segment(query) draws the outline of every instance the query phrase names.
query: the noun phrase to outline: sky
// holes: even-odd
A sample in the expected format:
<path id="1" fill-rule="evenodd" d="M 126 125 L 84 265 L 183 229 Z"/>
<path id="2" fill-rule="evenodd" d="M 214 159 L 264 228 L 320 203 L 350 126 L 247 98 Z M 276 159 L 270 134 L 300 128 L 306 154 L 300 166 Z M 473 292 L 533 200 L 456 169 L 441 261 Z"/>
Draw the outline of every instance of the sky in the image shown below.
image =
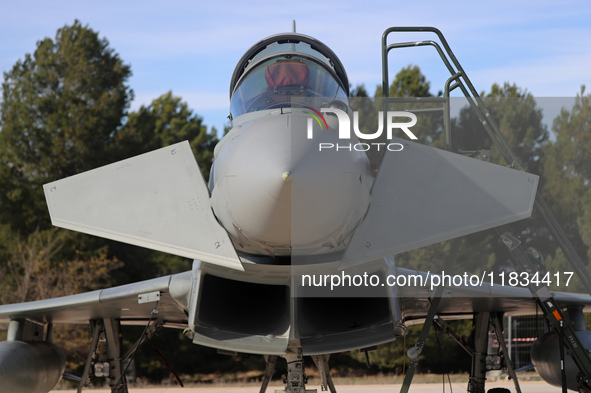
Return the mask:
<path id="1" fill-rule="evenodd" d="M 54 38 L 57 29 L 77 19 L 99 33 L 131 68 L 133 73 L 128 83 L 136 95 L 130 109 L 137 109 L 169 91 L 185 100 L 192 110 L 204 119 L 204 124 L 221 130 L 228 123 L 230 78 L 237 62 L 249 47 L 269 35 L 291 31 L 295 19 L 298 33 L 309 35 L 325 43 L 339 56 L 347 71 L 352 87 L 363 83 L 371 94 L 381 82 L 381 39 L 383 31 L 392 26 L 433 26 L 442 31 L 455 55 L 478 91 L 489 91 L 493 83 L 513 82 L 537 97 L 572 97 L 579 93 L 582 85 L 591 85 L 591 4 L 588 0 L 564 1 L 437 1 L 307 1 L 282 2 L 274 1 L 188 1 L 112 0 L 92 1 L 70 0 L 4 2 L 0 16 L 0 70 L 6 72 L 27 53 L 33 53 L 38 40 L 48 37 Z M 390 76 L 409 64 L 417 64 L 430 82 L 433 94 L 442 89 L 448 74 L 432 47 L 399 50 L 390 55 Z M 419 33 L 412 35 L 391 35 L 389 42 L 434 39 L 433 35 Z"/>

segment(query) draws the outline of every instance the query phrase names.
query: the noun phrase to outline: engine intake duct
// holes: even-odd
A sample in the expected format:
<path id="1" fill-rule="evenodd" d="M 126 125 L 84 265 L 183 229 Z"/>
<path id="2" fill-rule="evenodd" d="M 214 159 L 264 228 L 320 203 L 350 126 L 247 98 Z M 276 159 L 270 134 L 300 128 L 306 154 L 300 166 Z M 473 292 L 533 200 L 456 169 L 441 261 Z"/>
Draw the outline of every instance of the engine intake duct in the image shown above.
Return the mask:
<path id="1" fill-rule="evenodd" d="M 199 326 L 216 328 L 223 331 L 249 335 L 273 335 L 278 336 L 284 334 L 290 326 L 290 304 L 289 287 L 282 285 L 271 285 L 240 281 L 219 277 L 207 273 L 203 278 L 198 309 L 197 322 Z"/>
<path id="2" fill-rule="evenodd" d="M 305 354 L 310 355 L 342 351 L 375 345 L 395 339 L 392 321 L 390 302 L 387 297 L 365 297 L 361 298 L 341 297 L 301 297 L 296 300 L 297 317 L 296 322 L 302 345 Z"/>

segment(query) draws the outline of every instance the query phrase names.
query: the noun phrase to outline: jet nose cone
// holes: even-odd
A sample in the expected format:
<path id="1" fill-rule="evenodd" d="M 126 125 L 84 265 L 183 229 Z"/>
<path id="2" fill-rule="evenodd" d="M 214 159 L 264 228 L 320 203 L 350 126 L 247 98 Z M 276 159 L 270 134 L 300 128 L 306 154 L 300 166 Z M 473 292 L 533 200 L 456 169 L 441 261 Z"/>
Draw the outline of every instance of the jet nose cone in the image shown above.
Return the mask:
<path id="1" fill-rule="evenodd" d="M 341 246 L 346 237 L 356 226 L 365 213 L 369 202 L 369 189 L 370 185 L 369 164 L 365 153 L 353 150 L 320 150 L 320 144 L 349 145 L 338 140 L 336 130 L 314 130 L 314 139 L 308 139 L 306 131 L 308 116 L 295 112 L 292 116 L 291 155 L 292 172 L 291 199 L 291 239 L 292 251 L 304 253 L 314 253 L 313 249 L 324 248 L 326 252 Z"/>
<path id="2" fill-rule="evenodd" d="M 262 249 L 274 255 L 285 255 L 299 249 L 317 252 L 328 252 L 336 247 L 354 228 L 367 209 L 369 197 L 368 165 L 365 153 L 342 151 L 319 151 L 317 143 L 336 138 L 337 133 L 324 130 L 323 139 L 308 140 L 306 136 L 307 116 L 298 112 L 287 114 L 267 115 L 243 126 L 239 133 L 221 150 L 216 160 L 215 185 L 212 195 L 212 204 L 217 217 L 228 231 L 246 251 L 253 252 Z"/>
<path id="3" fill-rule="evenodd" d="M 284 133 L 286 120 L 285 116 L 265 116 L 242 126 L 239 132 L 223 146 L 216 159 L 214 178 L 215 185 L 212 194 L 212 206 L 216 215 L 228 232 L 244 246 L 251 244 L 255 247 L 260 247 L 261 240 L 266 244 L 288 244 L 290 235 L 289 231 L 292 171 L 289 134 Z"/>

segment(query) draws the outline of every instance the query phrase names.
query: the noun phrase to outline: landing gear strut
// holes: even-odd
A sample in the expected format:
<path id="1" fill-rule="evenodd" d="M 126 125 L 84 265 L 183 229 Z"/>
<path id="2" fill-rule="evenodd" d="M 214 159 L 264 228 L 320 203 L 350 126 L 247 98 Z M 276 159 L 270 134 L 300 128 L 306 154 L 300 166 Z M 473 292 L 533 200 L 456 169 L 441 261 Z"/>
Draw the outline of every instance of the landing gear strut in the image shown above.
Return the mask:
<path id="1" fill-rule="evenodd" d="M 317 393 L 317 389 L 306 389 L 307 377 L 305 374 L 301 344 L 299 340 L 290 340 L 286 353 L 283 357 L 287 360 L 287 374 L 284 378 L 285 390 L 275 390 L 275 393 Z M 314 355 L 312 357 L 321 374 L 322 381 L 321 386 L 322 391 L 330 390 L 331 393 L 337 393 L 329 371 L 328 361 L 329 355 Z M 265 393 L 274 371 L 278 356 L 270 355 L 265 357 L 266 367 L 263 382 L 259 393 Z"/>
<path id="2" fill-rule="evenodd" d="M 300 340 L 291 340 L 288 345 L 287 352 L 285 356 L 284 356 L 287 362 L 287 374 L 285 381 L 286 385 L 285 390 L 286 393 L 316 393 L 316 389 L 308 390 L 304 387 L 307 382 L 307 378 L 304 372 L 303 356 Z"/>

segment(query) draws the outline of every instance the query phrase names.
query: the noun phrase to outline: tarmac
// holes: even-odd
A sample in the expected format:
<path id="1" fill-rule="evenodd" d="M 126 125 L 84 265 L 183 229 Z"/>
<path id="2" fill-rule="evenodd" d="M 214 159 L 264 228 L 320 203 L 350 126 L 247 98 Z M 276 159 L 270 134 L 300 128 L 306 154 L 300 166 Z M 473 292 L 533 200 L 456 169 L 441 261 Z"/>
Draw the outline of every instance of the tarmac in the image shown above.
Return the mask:
<path id="1" fill-rule="evenodd" d="M 156 388 L 130 388 L 128 393 L 169 393 L 173 392 L 182 393 L 259 393 L 260 388 L 256 386 L 250 387 L 201 387 L 193 388 L 189 387 L 183 388 L 178 387 Z M 336 386 L 337 393 L 396 393 L 400 391 L 401 384 L 393 384 L 391 385 L 346 385 Z M 433 384 L 412 384 L 409 392 L 414 393 L 441 393 L 466 392 L 467 383 L 452 383 L 451 388 L 449 384 L 444 385 L 432 383 Z M 521 393 L 558 393 L 562 392 L 561 388 L 552 386 L 544 382 L 520 382 Z M 508 388 L 512 393 L 516 393 L 515 386 L 510 381 L 501 383 L 487 383 L 486 390 L 498 387 Z M 110 389 L 84 389 L 83 392 L 94 393 L 110 393 Z M 284 391 L 281 386 L 271 386 L 267 389 L 267 393 L 275 393 L 276 390 L 280 391 Z M 68 393 L 75 393 L 75 390 L 56 390 L 53 392 Z M 309 385 L 307 389 L 317 389 L 317 393 L 321 393 L 319 386 Z"/>

